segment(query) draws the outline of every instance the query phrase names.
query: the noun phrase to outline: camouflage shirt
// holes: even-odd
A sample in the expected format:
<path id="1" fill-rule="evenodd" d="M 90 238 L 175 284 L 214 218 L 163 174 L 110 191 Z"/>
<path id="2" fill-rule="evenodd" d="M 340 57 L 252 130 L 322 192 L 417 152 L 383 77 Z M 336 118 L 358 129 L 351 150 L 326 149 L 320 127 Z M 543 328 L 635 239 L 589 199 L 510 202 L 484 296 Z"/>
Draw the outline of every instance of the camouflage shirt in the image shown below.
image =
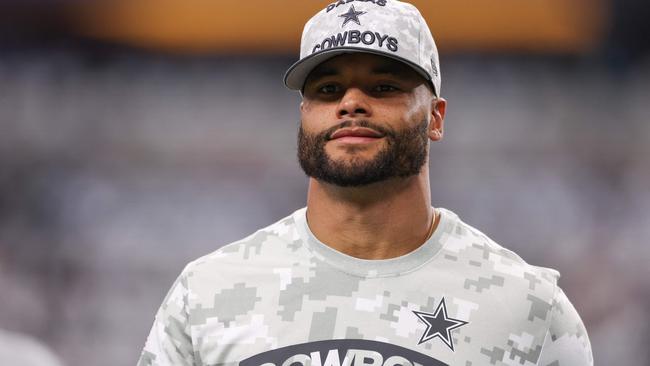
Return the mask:
<path id="1" fill-rule="evenodd" d="M 514 253 L 500 246 L 479 231 L 463 222 L 452 211 L 441 209 L 441 223 L 428 241 L 408 255 L 386 260 L 362 260 L 337 252 L 316 239 L 309 229 L 304 208 L 274 224 L 188 264 L 170 290 L 158 312 L 138 365 L 347 366 L 447 365 L 462 366 L 505 365 L 580 366 L 593 364 L 589 340 L 585 328 L 576 311 L 557 284 L 558 271 L 529 265 Z"/>

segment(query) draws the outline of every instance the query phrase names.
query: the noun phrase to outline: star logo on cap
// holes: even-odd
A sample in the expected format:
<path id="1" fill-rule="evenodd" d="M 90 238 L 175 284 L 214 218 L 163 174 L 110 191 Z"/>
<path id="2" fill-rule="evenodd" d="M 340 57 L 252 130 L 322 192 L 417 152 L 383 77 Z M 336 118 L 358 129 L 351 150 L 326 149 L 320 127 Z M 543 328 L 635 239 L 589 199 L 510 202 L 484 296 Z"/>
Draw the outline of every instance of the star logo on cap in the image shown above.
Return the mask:
<path id="1" fill-rule="evenodd" d="M 448 317 L 448 316 L 444 297 L 440 303 L 434 313 L 430 313 L 417 311 L 412 312 L 422 321 L 426 324 L 426 329 L 418 344 L 421 344 L 435 338 L 438 338 L 453 351 L 454 351 L 453 341 L 451 335 L 451 331 L 464 325 L 468 324 L 469 322 Z"/>
<path id="2" fill-rule="evenodd" d="M 338 16 L 344 18 L 344 23 L 343 21 L 342 27 L 344 27 L 348 22 L 352 21 L 359 25 L 361 25 L 359 18 L 360 15 L 366 14 L 366 12 L 360 11 L 356 11 L 353 5 L 351 5 L 351 8 L 345 13 Z"/>

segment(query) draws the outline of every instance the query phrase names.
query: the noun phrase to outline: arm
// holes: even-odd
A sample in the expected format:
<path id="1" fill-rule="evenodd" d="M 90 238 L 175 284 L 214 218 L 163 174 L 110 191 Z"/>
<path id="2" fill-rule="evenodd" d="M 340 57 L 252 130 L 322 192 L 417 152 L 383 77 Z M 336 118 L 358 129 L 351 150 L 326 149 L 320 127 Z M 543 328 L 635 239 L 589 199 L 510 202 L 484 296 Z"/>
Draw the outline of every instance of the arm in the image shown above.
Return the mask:
<path id="1" fill-rule="evenodd" d="M 583 323 L 575 309 L 562 290 L 558 286 L 553 301 L 553 308 L 552 317 L 549 328 L 546 335 L 539 360 L 537 366 L 593 366 L 593 360 L 591 348 L 587 333 Z"/>
<path id="2" fill-rule="evenodd" d="M 188 306 L 188 291 L 187 280 L 183 272 L 175 282 L 164 300 L 157 313 L 151 330 L 137 365 L 142 366 L 194 366 L 194 354 L 190 330 Z"/>

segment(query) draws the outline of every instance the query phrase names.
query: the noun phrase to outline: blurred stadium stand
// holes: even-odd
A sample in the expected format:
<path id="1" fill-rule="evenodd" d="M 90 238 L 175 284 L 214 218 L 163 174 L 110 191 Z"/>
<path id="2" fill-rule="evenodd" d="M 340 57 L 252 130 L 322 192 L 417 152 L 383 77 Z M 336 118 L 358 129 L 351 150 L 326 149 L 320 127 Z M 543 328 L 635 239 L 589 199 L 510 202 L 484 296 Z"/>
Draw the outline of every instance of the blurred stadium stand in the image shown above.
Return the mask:
<path id="1" fill-rule="evenodd" d="M 32 335 L 46 343 L 69 365 L 117 365 L 135 363 L 161 299 L 185 263 L 289 214 L 305 202 L 306 180 L 296 164 L 295 149 L 299 96 L 284 89 L 280 77 L 294 60 L 302 24 L 312 11 L 328 3 L 317 1 L 231 2 L 164 0 L 119 2 L 3 1 L 0 9 L 0 328 Z M 597 365 L 650 365 L 650 284 L 650 166 L 650 103 L 648 7 L 643 1 L 532 0 L 524 1 L 438 1 L 417 1 L 433 29 L 442 51 L 443 94 L 450 102 L 444 142 L 431 147 L 433 203 L 451 209 L 532 264 L 555 267 L 563 273 L 561 284 L 583 316 L 589 331 Z"/>

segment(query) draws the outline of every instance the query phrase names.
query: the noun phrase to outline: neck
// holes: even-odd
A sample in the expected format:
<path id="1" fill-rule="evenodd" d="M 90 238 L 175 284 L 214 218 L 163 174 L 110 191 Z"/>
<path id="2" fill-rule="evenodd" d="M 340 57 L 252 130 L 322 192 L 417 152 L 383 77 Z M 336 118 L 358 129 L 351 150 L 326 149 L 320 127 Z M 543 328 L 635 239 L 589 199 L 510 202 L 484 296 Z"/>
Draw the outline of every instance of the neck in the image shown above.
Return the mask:
<path id="1" fill-rule="evenodd" d="M 406 254 L 417 248 L 427 240 L 434 224 L 434 213 L 431 208 L 430 189 L 427 169 L 423 169 L 420 175 L 407 178 L 396 178 L 362 187 L 340 187 L 318 181 L 312 178 L 310 182 L 307 203 L 307 218 L 310 229 L 319 240 L 334 249 L 354 257 L 365 259 L 383 259 L 392 258 Z"/>

